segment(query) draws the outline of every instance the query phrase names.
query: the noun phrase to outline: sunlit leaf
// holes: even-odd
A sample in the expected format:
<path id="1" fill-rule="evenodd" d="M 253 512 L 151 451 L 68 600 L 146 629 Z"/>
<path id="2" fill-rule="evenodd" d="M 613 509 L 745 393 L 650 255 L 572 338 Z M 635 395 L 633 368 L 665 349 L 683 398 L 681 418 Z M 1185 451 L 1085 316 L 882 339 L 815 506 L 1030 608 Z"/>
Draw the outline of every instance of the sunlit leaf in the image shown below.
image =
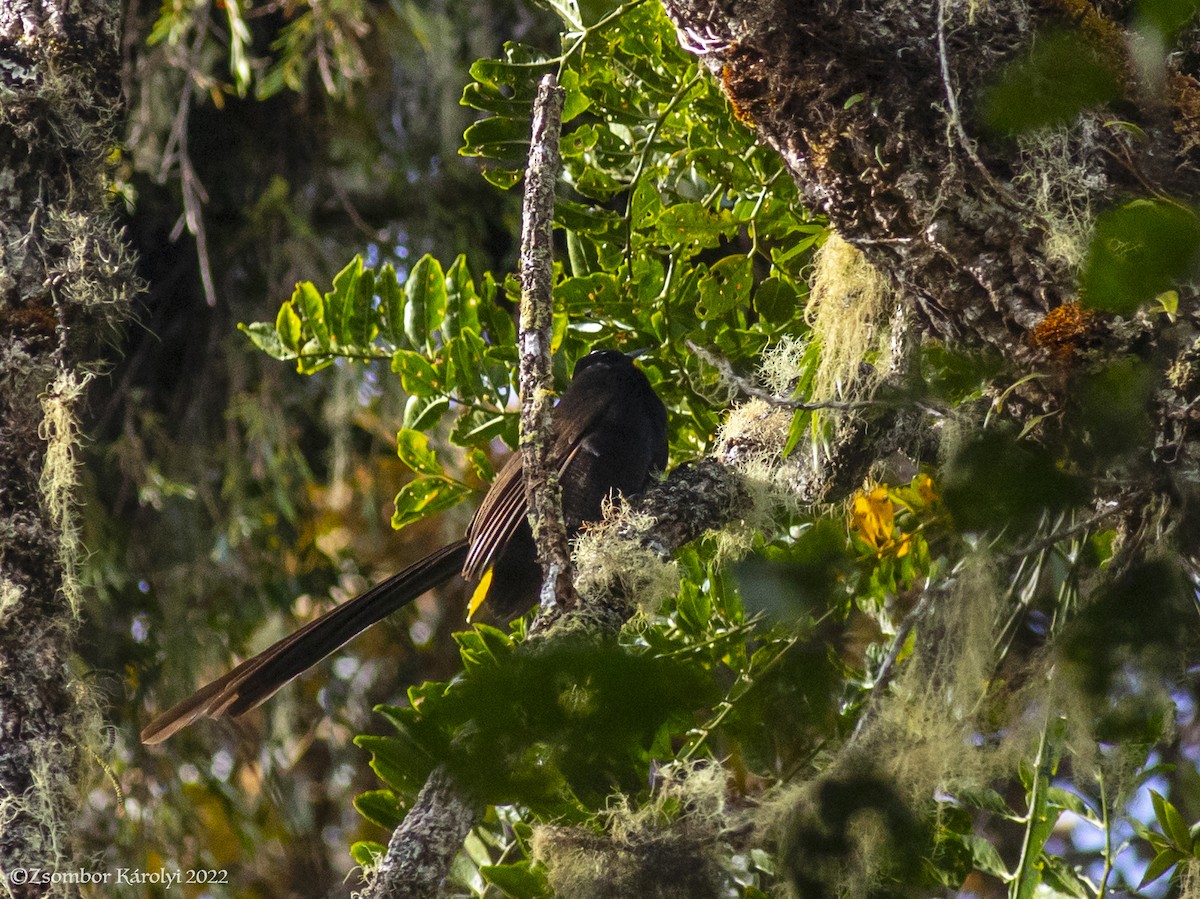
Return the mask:
<path id="1" fill-rule="evenodd" d="M 441 386 L 437 372 L 423 355 L 409 350 L 397 350 L 392 356 L 391 365 L 392 371 L 400 375 L 401 383 L 405 391 L 413 396 L 430 397 L 440 392 Z"/>
<path id="2" fill-rule="evenodd" d="M 398 529 L 453 507 L 470 495 L 471 491 L 463 485 L 442 477 L 421 476 L 403 486 L 395 499 L 395 511 L 392 518 L 392 527 Z"/>
<path id="3" fill-rule="evenodd" d="M 419 474 L 438 476 L 442 476 L 444 472 L 432 449 L 427 435 L 419 431 L 406 428 L 400 431 L 397 436 L 397 450 L 400 460 L 415 472 Z"/>
<path id="4" fill-rule="evenodd" d="M 389 790 L 375 790 L 362 793 L 354 798 L 354 808 L 369 821 L 390 831 L 395 829 L 403 819 L 404 811 L 395 794 Z"/>
<path id="5" fill-rule="evenodd" d="M 445 312 L 446 299 L 445 276 L 439 262 L 427 253 L 414 265 L 405 284 L 404 332 L 413 347 L 432 349 L 431 334 L 433 328 L 439 327 Z"/>

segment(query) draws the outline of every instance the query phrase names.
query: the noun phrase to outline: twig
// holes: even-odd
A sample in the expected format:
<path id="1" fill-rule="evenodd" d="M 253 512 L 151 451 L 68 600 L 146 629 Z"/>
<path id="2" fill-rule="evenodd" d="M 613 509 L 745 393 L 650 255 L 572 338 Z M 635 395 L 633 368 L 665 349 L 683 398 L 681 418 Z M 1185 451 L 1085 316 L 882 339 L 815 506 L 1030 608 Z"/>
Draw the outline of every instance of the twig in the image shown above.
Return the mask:
<path id="1" fill-rule="evenodd" d="M 520 439 L 527 504 L 539 562 L 545 575 L 541 598 L 542 611 L 575 606 L 577 599 L 572 582 L 572 569 L 557 472 L 551 464 L 553 437 L 550 425 L 554 399 L 551 364 L 552 288 L 554 188 L 559 164 L 559 138 L 565 93 L 549 73 L 541 81 L 534 107 L 532 138 L 525 180 L 520 266 L 522 288 L 519 343 L 520 353 L 519 375 L 521 399 Z"/>
<path id="2" fill-rule="evenodd" d="M 1090 530 L 1103 521 L 1141 501 L 1141 497 L 1131 496 L 1077 523 L 1024 546 L 1003 554 L 1013 558 L 1024 558 L 1052 547 L 1060 542 Z"/>
<path id="3" fill-rule="evenodd" d="M 743 394 L 761 399 L 775 406 L 804 411 L 833 410 L 851 410 L 872 407 L 895 405 L 891 402 L 882 400 L 826 401 L 808 402 L 786 399 L 764 388 L 758 386 L 748 379 L 736 373 L 728 360 L 689 340 L 685 344 L 689 349 L 706 363 L 716 368 L 723 379 L 733 385 Z"/>
<path id="4" fill-rule="evenodd" d="M 185 61 L 185 76 L 180 101 L 163 156 L 158 178 L 160 182 L 165 181 L 169 173 L 173 154 L 179 165 L 180 184 L 184 210 L 170 237 L 172 242 L 178 239 L 184 224 L 195 239 L 199 269 L 206 302 L 209 307 L 215 307 L 217 300 L 208 249 L 206 228 L 203 219 L 203 206 L 208 200 L 207 193 L 192 164 L 188 143 L 188 133 L 193 87 L 199 86 L 196 77 L 197 63 L 207 35 L 209 20 L 210 4 L 200 4 L 199 15 L 196 24 L 196 36 Z"/>
<path id="5" fill-rule="evenodd" d="M 873 718 L 881 697 L 893 678 L 897 661 L 909 636 L 914 628 L 927 614 L 932 605 L 933 590 L 927 588 L 917 604 L 902 621 L 893 640 L 888 652 L 877 673 L 867 700 L 867 705 L 857 721 L 849 742 L 859 739 L 865 730 L 867 723 Z"/>
<path id="6" fill-rule="evenodd" d="M 568 544 L 556 471 L 549 465 L 552 440 L 549 417 L 553 404 L 550 358 L 552 275 L 552 222 L 555 181 L 559 162 L 558 143 L 564 95 L 551 74 L 542 80 L 534 108 L 532 141 L 526 177 L 521 261 L 522 295 L 520 318 L 521 447 L 527 501 L 539 560 L 546 575 L 541 604 L 561 609 L 575 606 Z M 394 834 L 366 894 L 367 899 L 423 899 L 437 895 L 455 857 L 483 812 L 483 804 L 458 784 L 445 765 L 432 771 L 416 802 Z"/>
<path id="7" fill-rule="evenodd" d="M 963 150 L 993 190 L 1003 196 L 1008 196 L 1007 192 L 996 180 L 975 150 L 974 144 L 968 135 L 963 125 L 952 80 L 947 52 L 946 31 L 946 12 L 947 0 L 939 0 L 937 14 L 937 41 L 941 74 L 950 113 L 950 124 L 957 133 Z"/>

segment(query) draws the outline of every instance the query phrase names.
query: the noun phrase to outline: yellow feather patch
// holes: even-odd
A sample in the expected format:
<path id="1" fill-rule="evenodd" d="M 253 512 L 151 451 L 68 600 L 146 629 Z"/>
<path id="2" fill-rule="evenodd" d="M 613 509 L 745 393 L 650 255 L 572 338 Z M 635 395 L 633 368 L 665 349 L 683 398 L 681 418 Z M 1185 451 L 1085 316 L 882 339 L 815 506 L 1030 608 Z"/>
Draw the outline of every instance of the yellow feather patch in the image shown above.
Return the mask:
<path id="1" fill-rule="evenodd" d="M 468 607 L 467 620 L 469 623 L 486 599 L 490 587 L 492 582 L 494 567 L 489 567 L 484 573 L 472 594 Z"/>

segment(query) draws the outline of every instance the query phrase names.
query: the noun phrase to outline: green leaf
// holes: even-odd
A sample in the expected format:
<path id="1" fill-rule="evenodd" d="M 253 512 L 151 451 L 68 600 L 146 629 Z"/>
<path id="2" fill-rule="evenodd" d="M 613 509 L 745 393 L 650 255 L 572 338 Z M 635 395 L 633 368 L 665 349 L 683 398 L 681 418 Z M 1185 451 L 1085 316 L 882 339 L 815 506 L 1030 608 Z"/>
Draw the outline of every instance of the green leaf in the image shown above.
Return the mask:
<path id="1" fill-rule="evenodd" d="M 399 374 L 404 390 L 412 396 L 429 397 L 438 394 L 441 390 L 441 383 L 436 371 L 427 359 L 419 353 L 408 350 L 398 350 L 393 353 L 391 364 L 392 371 Z"/>
<path id="2" fill-rule="evenodd" d="M 404 485 L 395 498 L 395 511 L 391 521 L 393 529 L 400 529 L 407 525 L 448 509 L 459 503 L 471 493 L 470 489 L 463 485 L 443 477 L 421 476 Z"/>
<path id="3" fill-rule="evenodd" d="M 1052 786 L 1047 789 L 1046 795 L 1048 802 L 1059 808 L 1069 811 L 1083 818 L 1091 818 L 1091 812 L 1085 802 L 1077 795 L 1069 790 Z"/>
<path id="4" fill-rule="evenodd" d="M 289 299 L 282 304 L 275 323 L 275 330 L 283 347 L 290 351 L 294 355 L 299 351 L 302 328 L 302 324 L 300 318 L 296 313 L 292 303 Z"/>
<path id="5" fill-rule="evenodd" d="M 1185 860 L 1186 856 L 1174 848 L 1168 848 L 1159 852 L 1148 865 L 1138 886 L 1139 891 L 1161 877 L 1176 865 Z"/>
<path id="6" fill-rule="evenodd" d="M 733 218 L 729 210 L 723 209 L 719 213 L 715 213 L 698 203 L 683 203 L 666 207 L 655 222 L 658 233 L 666 244 L 682 244 L 693 252 L 718 246 L 722 238 L 730 238 L 737 233 L 740 226 Z"/>
<path id="7" fill-rule="evenodd" d="M 954 799 L 966 807 L 989 812 L 996 815 L 1010 817 L 1014 815 L 1013 811 L 1000 793 L 991 787 L 983 786 L 968 786 L 966 787 L 956 787 L 953 792 Z"/>
<path id="8" fill-rule="evenodd" d="M 572 69 L 566 69 L 558 81 L 565 92 L 565 97 L 562 118 L 563 125 L 568 123 L 592 107 L 592 101 L 580 87 L 580 78 L 578 72 Z"/>
<path id="9" fill-rule="evenodd" d="M 354 798 L 353 803 L 356 810 L 369 821 L 388 830 L 393 830 L 402 822 L 404 815 L 403 808 L 395 793 L 390 790 L 375 790 L 362 793 Z"/>
<path id="10" fill-rule="evenodd" d="M 571 231 L 576 231 L 598 238 L 614 233 L 620 221 L 620 217 L 614 212 L 605 208 L 571 201 L 560 197 L 556 200 L 555 213 L 555 225 Z"/>
<path id="11" fill-rule="evenodd" d="M 797 409 L 793 414 L 782 455 L 786 459 L 807 435 L 811 433 L 812 429 L 813 416 L 811 412 L 805 410 Z"/>
<path id="12" fill-rule="evenodd" d="M 1077 899 L 1092 899 L 1093 893 L 1077 871 L 1063 859 L 1053 856 L 1043 855 L 1041 859 L 1043 881 L 1059 894 Z"/>
<path id="13" fill-rule="evenodd" d="M 512 656 L 515 645 L 512 639 L 504 632 L 485 624 L 477 623 L 472 631 L 462 632 L 453 635 L 459 646 L 460 657 L 465 671 L 470 674 L 475 673 L 486 667 L 494 668 Z"/>
<path id="14" fill-rule="evenodd" d="M 330 345 L 330 338 L 326 320 L 324 300 L 312 282 L 306 281 L 297 284 L 291 299 L 309 333 L 321 349 L 328 349 Z"/>
<path id="15" fill-rule="evenodd" d="M 433 451 L 429 446 L 428 436 L 420 431 L 405 428 L 398 432 L 397 439 L 397 452 L 401 461 L 416 473 L 439 477 L 444 476 L 444 472 Z"/>
<path id="16" fill-rule="evenodd" d="M 1158 31 L 1167 46 L 1173 43 L 1176 35 L 1180 29 L 1191 21 L 1200 7 L 1198 0 L 1140 0 L 1136 5 L 1136 17 L 1139 28 L 1151 27 Z"/>
<path id="17" fill-rule="evenodd" d="M 396 718 L 392 716 L 392 721 L 400 728 L 398 733 L 392 736 L 360 735 L 355 737 L 354 744 L 372 753 L 371 768 L 393 791 L 404 797 L 415 797 L 434 765 L 436 760 L 426 754 L 421 743 L 413 738 Z"/>
<path id="18" fill-rule="evenodd" d="M 608 272 L 597 272 L 590 275 L 568 278 L 554 287 L 555 300 L 570 314 L 574 317 L 595 316 L 612 307 L 621 298 L 616 276 Z"/>
<path id="19" fill-rule="evenodd" d="M 368 270 L 363 272 L 357 282 L 355 291 L 349 300 L 342 323 L 342 332 L 353 346 L 367 348 L 375 337 L 374 315 L 372 305 L 375 292 L 375 276 L 373 271 Z"/>
<path id="20" fill-rule="evenodd" d="M 1152 440 L 1151 403 L 1154 387 L 1154 376 L 1148 364 L 1131 355 L 1116 360 L 1102 368 L 1082 376 L 1075 389 L 1078 402 L 1078 422 L 1072 414 L 1072 434 L 1086 438 L 1086 451 L 1106 460 L 1124 453 L 1145 454 Z"/>
<path id="21" fill-rule="evenodd" d="M 799 296 L 795 287 L 786 280 L 778 276 L 773 276 L 763 281 L 754 292 L 754 309 L 764 318 L 772 324 L 783 324 L 794 318 L 798 312 Z"/>
<path id="22" fill-rule="evenodd" d="M 463 145 L 459 151 L 460 155 L 471 157 L 481 157 L 509 164 L 524 162 L 528 155 L 530 136 L 530 127 L 528 119 L 512 119 L 495 116 L 474 123 L 465 130 L 463 137 Z"/>
<path id="23" fill-rule="evenodd" d="M 465 330 L 445 344 L 445 355 L 448 361 L 448 379 L 451 390 L 466 400 L 477 398 L 484 393 L 483 373 L 484 359 L 487 347 L 475 331 Z"/>
<path id="24" fill-rule="evenodd" d="M 503 865 L 487 865 L 479 867 L 479 872 L 485 882 L 497 886 L 507 895 L 516 899 L 549 899 L 552 895 L 545 875 L 540 867 L 535 867 L 531 861 L 523 860 L 515 863 Z"/>
<path id="25" fill-rule="evenodd" d="M 658 191 L 649 179 L 642 178 L 634 189 L 630 207 L 630 220 L 634 227 L 641 228 L 647 226 L 656 220 L 663 207 L 662 199 Z"/>
<path id="26" fill-rule="evenodd" d="M 482 443 L 504 435 L 509 446 L 515 443 L 516 415 L 479 409 L 472 409 L 466 411 L 455 424 L 450 437 L 452 442 L 460 446 L 466 446 Z"/>
<path id="27" fill-rule="evenodd" d="M 402 424 L 405 429 L 410 428 L 417 431 L 426 432 L 433 428 L 449 408 L 449 399 L 443 396 L 427 397 L 410 395 L 406 402 Z"/>
<path id="28" fill-rule="evenodd" d="M 277 328 L 265 322 L 248 323 L 239 323 L 238 328 L 246 334 L 255 346 L 273 358 L 281 360 L 287 360 L 296 358 L 297 354 L 295 350 L 290 349 L 281 339 Z"/>
<path id="29" fill-rule="evenodd" d="M 442 328 L 444 338 L 449 341 L 468 330 L 477 334 L 481 331 L 478 311 L 480 298 L 477 293 L 464 255 L 459 255 L 451 266 L 445 277 L 446 299 Z"/>
<path id="30" fill-rule="evenodd" d="M 992 843 L 983 837 L 973 834 L 966 834 L 961 838 L 971 850 L 973 866 L 980 871 L 1005 880 L 1009 879 L 1010 875 L 998 851 Z"/>
<path id="31" fill-rule="evenodd" d="M 579 277 L 586 276 L 596 271 L 599 267 L 595 244 L 575 230 L 566 230 L 569 263 L 572 275 Z"/>
<path id="32" fill-rule="evenodd" d="M 718 317 L 749 303 L 750 293 L 753 283 L 753 262 L 748 256 L 739 255 L 725 257 L 712 266 L 707 275 L 702 275 L 699 284 L 700 300 L 697 311 L 702 318 L 709 319 Z"/>
<path id="33" fill-rule="evenodd" d="M 1082 500 L 1086 494 L 1079 479 L 1061 470 L 1052 455 L 1043 447 L 996 432 L 982 432 L 970 437 L 946 463 L 942 480 L 943 498 L 958 527 L 965 531 L 996 530 L 1007 527 L 1017 530 L 1033 523 L 1044 510 L 1064 509 Z"/>
<path id="34" fill-rule="evenodd" d="M 428 727 L 452 736 L 439 759 L 464 785 L 488 803 L 521 803 L 537 809 L 578 818 L 589 803 L 601 803 L 616 788 L 635 791 L 648 775 L 648 748 L 666 721 L 683 721 L 716 698 L 715 686 L 706 673 L 686 665 L 608 643 L 561 640 L 533 655 L 508 651 L 501 663 L 488 664 L 486 654 L 478 656 L 479 665 L 434 703 L 426 699 L 419 707 Z"/>
<path id="35" fill-rule="evenodd" d="M 375 868 L 386 853 L 387 846 L 374 841 L 355 841 L 350 848 L 350 853 L 357 865 L 370 869 Z"/>
<path id="36" fill-rule="evenodd" d="M 373 273 L 363 271 L 361 256 L 357 255 L 334 277 L 332 290 L 324 296 L 332 342 L 343 346 L 362 347 L 369 343 L 370 313 L 369 305 L 373 290 L 374 278 Z M 360 288 L 365 288 L 365 296 L 360 294 Z"/>
<path id="37" fill-rule="evenodd" d="M 409 344 L 406 337 L 404 320 L 405 312 L 405 293 L 399 283 L 394 269 L 391 263 L 387 263 L 378 271 L 376 279 L 376 288 L 380 297 L 380 311 L 384 336 L 395 348 L 407 348 Z"/>
<path id="38" fill-rule="evenodd" d="M 1120 94 L 1119 82 L 1111 67 L 1102 60 L 1080 32 L 1072 30 L 1040 35 L 1027 57 L 1006 67 L 998 80 L 982 97 L 983 120 L 995 131 L 1014 135 L 1033 130 L 1069 124 L 1084 110 L 1117 99 Z"/>
<path id="39" fill-rule="evenodd" d="M 495 469 L 486 453 L 476 447 L 471 447 L 467 452 L 467 457 L 474 473 L 479 480 L 484 483 L 490 483 L 495 477 Z"/>
<path id="40" fill-rule="evenodd" d="M 509 190 L 521 181 L 524 172 L 519 169 L 507 169 L 492 167 L 486 167 L 482 173 L 485 180 L 502 190 Z"/>
<path id="41" fill-rule="evenodd" d="M 440 325 L 445 312 L 446 300 L 445 277 L 439 262 L 427 253 L 414 266 L 405 285 L 406 303 L 404 313 L 404 332 L 410 343 L 417 348 L 433 349 L 432 330 Z"/>
<path id="42" fill-rule="evenodd" d="M 507 95 L 496 85 L 480 82 L 472 82 L 465 87 L 460 101 L 461 105 L 511 119 L 518 119 L 529 114 L 530 102 L 528 98 Z"/>
<path id="43" fill-rule="evenodd" d="M 681 596 L 676 607 L 679 625 L 686 631 L 698 635 L 705 633 L 712 611 L 711 596 L 703 590 Z"/>
<path id="44" fill-rule="evenodd" d="M 1151 789 L 1151 797 L 1156 816 L 1165 836 L 1170 840 L 1174 847 L 1184 852 L 1190 851 L 1192 843 L 1190 830 L 1184 819 L 1173 804 L 1160 794 Z"/>
<path id="45" fill-rule="evenodd" d="M 1128 316 L 1161 293 L 1192 279 L 1200 268 L 1200 219 L 1193 210 L 1172 202 L 1156 200 L 1137 200 L 1099 215 L 1081 279 L 1081 301 L 1090 308 Z"/>

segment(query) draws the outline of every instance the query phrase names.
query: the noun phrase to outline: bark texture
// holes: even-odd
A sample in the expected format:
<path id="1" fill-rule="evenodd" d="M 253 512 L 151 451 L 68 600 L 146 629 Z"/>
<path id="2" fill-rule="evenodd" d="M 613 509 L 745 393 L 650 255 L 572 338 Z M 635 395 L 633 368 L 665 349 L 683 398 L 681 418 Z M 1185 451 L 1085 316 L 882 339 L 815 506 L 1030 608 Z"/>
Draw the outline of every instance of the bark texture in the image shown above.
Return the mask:
<path id="1" fill-rule="evenodd" d="M 1074 271 L 1045 252 L 1050 225 L 1035 195 L 1044 185 L 1018 176 L 1032 173 L 1034 164 L 1014 141 L 984 139 L 974 104 L 1000 64 L 1027 47 L 1037 27 L 1069 24 L 1071 3 L 1028 4 L 1021 0 L 909 2 L 702 2 L 670 0 L 665 4 L 684 41 L 719 76 L 737 112 L 785 159 L 811 208 L 827 215 L 835 229 L 900 286 L 928 331 L 945 339 L 993 346 L 1011 357 L 1026 359 L 1037 353 L 1026 338 L 1048 311 L 1075 297 Z M 1135 146 L 1121 129 L 1075 134 L 1063 151 L 1089 170 L 1070 202 L 1083 203 L 1141 184 L 1153 161 L 1183 150 L 1172 129 L 1152 128 L 1155 141 Z"/>
<path id="2" fill-rule="evenodd" d="M 425 899 L 439 894 L 439 889 L 464 841 L 485 809 L 462 789 L 444 767 L 437 767 L 430 775 L 404 820 L 391 836 L 387 851 L 366 893 L 368 899 Z"/>
<path id="3" fill-rule="evenodd" d="M 1200 37 L 1193 23 L 1160 69 L 1149 71 L 1136 59 L 1137 36 L 1126 27 L 1134 4 L 1080 0 L 933 0 L 924 4 L 897 0 L 663 0 L 682 42 L 719 78 L 738 116 L 783 157 L 810 208 L 828 216 L 833 228 L 889 279 L 903 305 L 893 327 L 909 328 L 913 341 L 939 339 L 952 348 L 994 351 L 1010 363 L 1008 384 L 1036 374 L 1006 397 L 1004 413 L 1049 430 L 1087 369 L 1133 354 L 1158 373 L 1153 390 L 1153 471 L 1132 472 L 1148 496 L 1195 467 L 1199 342 L 1191 289 L 1182 292 L 1179 316 L 1112 317 L 1079 308 L 1078 274 L 1097 212 L 1134 197 L 1168 196 L 1193 201 L 1199 193 Z M 1012 139 L 987 132 L 980 118 L 981 98 L 1004 64 L 1019 57 L 1039 35 L 1070 27 L 1115 69 L 1124 83 L 1119 115 L 1107 109 L 1084 114 L 1069 126 Z M 851 424 L 822 484 L 806 485 L 807 496 L 837 500 L 869 464 L 895 448 L 895 428 Z"/>
<path id="4" fill-rule="evenodd" d="M 526 500 L 539 561 L 545 576 L 540 605 L 573 605 L 576 599 L 572 584 L 572 570 L 558 474 L 550 463 L 553 444 L 551 421 L 554 399 L 551 356 L 553 260 L 552 229 L 556 181 L 560 164 L 559 143 L 565 94 L 552 75 L 543 77 L 533 109 L 531 148 L 525 176 L 521 264 L 520 344 L 521 442 Z"/>
<path id="5" fill-rule="evenodd" d="M 23 882 L 31 868 L 53 873 L 69 863 L 76 794 L 74 785 L 86 728 L 68 662 L 79 609 L 73 570 L 74 411 L 98 348 L 125 316 L 133 274 L 121 236 L 105 210 L 108 199 L 105 159 L 116 148 L 115 125 L 119 119 L 119 4 L 106 2 L 14 2 L 0 5 L 0 797 L 0 882 L 4 893 L 19 896 L 70 893 L 70 887 Z"/>

